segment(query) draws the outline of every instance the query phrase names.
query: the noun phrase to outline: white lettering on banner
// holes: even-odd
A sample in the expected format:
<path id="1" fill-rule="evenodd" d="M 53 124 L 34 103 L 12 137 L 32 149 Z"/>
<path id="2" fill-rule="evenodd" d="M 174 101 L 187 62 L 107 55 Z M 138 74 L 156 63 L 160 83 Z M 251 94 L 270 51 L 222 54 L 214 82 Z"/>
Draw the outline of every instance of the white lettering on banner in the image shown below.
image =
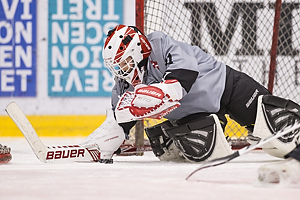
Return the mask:
<path id="1" fill-rule="evenodd" d="M 95 22 L 90 22 L 88 23 L 87 23 L 86 27 L 87 31 L 88 31 L 93 28 L 94 29 L 96 33 L 101 33 L 102 31 L 102 27 L 100 26 L 101 25 Z M 97 35 L 93 38 L 89 37 L 89 35 L 86 39 L 86 42 L 89 44 L 95 44 L 99 43 L 102 39 L 102 34 L 95 34 Z"/>
<path id="2" fill-rule="evenodd" d="M 83 44 L 85 42 L 84 37 L 85 29 L 84 27 L 85 23 L 83 22 L 72 22 L 71 24 L 71 28 L 73 31 L 71 33 L 71 41 L 69 41 L 73 44 Z"/>
<path id="3" fill-rule="evenodd" d="M 0 35 L 0 44 L 7 44 L 13 40 L 14 38 L 13 44 L 9 45 L 1 45 L 0 48 L 1 55 L 0 58 L 0 68 L 3 67 L 12 67 L 13 57 L 12 57 L 14 54 L 15 66 L 15 67 L 19 67 L 21 66 L 21 62 L 22 60 L 27 68 L 33 67 L 32 66 L 32 47 L 33 46 L 29 45 L 26 46 L 26 51 L 21 45 L 17 45 L 15 44 L 20 44 L 22 39 L 23 38 L 26 44 L 31 44 L 32 42 L 32 22 L 27 22 L 25 27 L 22 22 L 16 21 L 15 24 L 15 32 L 13 32 L 13 29 L 12 24 L 9 23 L 4 21 L 0 21 L 0 29 L 5 29 L 6 33 L 6 35 Z"/>
<path id="4" fill-rule="evenodd" d="M 33 16 L 30 9 L 30 5 L 32 2 L 32 0 L 14 0 L 10 1 L 6 0 L 1 0 L 1 4 L 3 8 L 5 20 L 0 21 L 0 31 L 6 34 L 0 34 L 0 68 L 12 68 L 10 69 L 2 69 L 0 72 L 1 81 L 1 85 L 0 92 L 14 92 L 18 87 L 21 92 L 27 92 L 28 88 L 27 84 L 28 84 L 27 80 L 29 76 L 33 75 L 32 69 L 33 49 L 32 45 L 33 41 L 32 34 L 33 36 L 33 26 L 32 21 L 20 21 L 23 20 L 32 20 Z M 18 13 L 16 13 L 19 5 L 23 10 L 18 10 Z M 22 69 L 23 67 L 28 69 Z"/>
<path id="5" fill-rule="evenodd" d="M 100 0 L 96 0 L 94 5 L 91 0 L 87 0 L 85 1 L 88 6 L 88 8 L 86 10 L 86 15 L 88 19 L 93 20 L 100 20 L 101 18 L 101 6 L 102 4 Z"/>
<path id="6" fill-rule="evenodd" d="M 58 46 L 52 46 L 52 59 L 51 57 L 52 68 L 57 68 L 59 63 L 62 68 L 68 68 L 69 66 L 69 47 L 67 46 L 63 46 L 63 53 L 61 53 L 60 48 L 59 50 Z"/>
<path id="7" fill-rule="evenodd" d="M 63 13 L 64 7 L 64 0 L 56 0 L 57 6 L 57 12 L 51 16 L 52 20 L 65 20 L 69 19 L 76 20 L 82 20 L 84 11 L 85 11 L 85 16 L 90 20 L 101 20 L 101 9 L 102 1 L 100 0 L 95 0 L 95 4 L 90 0 L 84 0 L 87 6 L 86 10 L 83 9 L 83 0 L 69 0 L 69 15 Z M 111 17 L 119 19 L 119 15 L 115 15 L 114 12 L 114 1 L 116 0 L 109 0 L 108 6 L 109 14 L 106 16 L 111 16 L 106 18 L 109 18 L 104 20 L 112 20 Z"/>
<path id="8" fill-rule="evenodd" d="M 23 38 L 26 43 L 32 43 L 32 22 L 27 22 L 25 27 L 24 24 L 22 22 L 16 21 L 15 24 L 15 33 L 13 33 L 13 29 L 12 24 L 9 23 L 4 21 L 0 21 L 0 29 L 5 30 L 6 34 L 7 35 L 0 35 L 0 44 L 6 44 L 13 40 L 12 39 L 15 35 L 15 39 L 14 43 L 18 44 L 21 43 L 21 38 Z"/>
<path id="9" fill-rule="evenodd" d="M 31 68 L 32 66 L 32 47 L 28 45 L 27 47 L 26 45 L 26 50 L 25 52 L 23 48 L 24 47 L 17 45 L 15 47 L 15 67 L 20 67 L 21 65 L 21 61 L 22 59 L 24 63 L 27 68 Z"/>
<path id="10" fill-rule="evenodd" d="M 66 20 L 68 19 L 68 15 L 67 14 L 63 14 L 63 1 L 65 0 L 56 0 L 57 8 L 56 6 L 57 10 L 57 13 L 52 15 L 51 18 L 54 20 Z"/>
<path id="11" fill-rule="evenodd" d="M 89 50 L 84 46 L 77 46 L 73 48 L 71 52 L 70 58 L 72 63 L 74 67 L 79 68 L 84 68 L 88 65 L 90 58 Z M 77 56 L 80 52 L 82 55 L 82 60 L 81 62 L 79 61 Z"/>
<path id="12" fill-rule="evenodd" d="M 1 0 L 1 1 L 3 8 L 6 19 L 8 19 L 9 20 L 14 18 L 18 3 L 18 0 L 13 0 L 11 5 L 9 9 L 8 0 Z"/>
<path id="13" fill-rule="evenodd" d="M 4 69 L 0 71 L 1 73 L 1 91 L 4 92 L 11 92 L 15 91 L 15 86 L 13 85 L 17 85 L 13 83 L 15 83 L 14 74 L 15 76 L 15 70 L 4 70 Z M 27 91 L 27 77 L 33 74 L 31 70 L 26 70 L 18 69 L 20 70 L 16 70 L 16 75 L 19 76 L 20 76 L 20 84 L 22 93 Z"/>
<path id="14" fill-rule="evenodd" d="M 69 25 L 71 29 L 71 40 L 70 42 L 73 44 L 84 44 L 85 42 L 89 44 L 98 44 L 102 39 L 102 37 L 103 33 L 101 25 L 95 22 L 89 22 L 85 24 L 84 22 L 71 22 L 70 26 L 68 22 L 64 22 L 62 27 L 57 23 L 59 22 L 53 22 L 52 25 L 52 42 L 53 44 L 57 44 L 59 40 L 62 44 L 67 44 L 69 43 L 69 31 L 70 33 Z M 85 36 L 86 31 L 92 31 L 93 28 L 96 33 L 97 33 L 93 39 L 89 36 Z"/>
<path id="15" fill-rule="evenodd" d="M 93 55 L 93 60 L 90 66 L 92 67 L 90 68 L 100 68 L 102 67 L 102 63 L 98 61 L 100 61 L 100 55 L 102 54 L 100 54 L 102 50 L 102 47 L 100 46 L 92 46 L 90 50 L 92 51 Z"/>
<path id="16" fill-rule="evenodd" d="M 31 20 L 32 18 L 32 16 L 30 12 L 30 3 L 32 3 L 32 0 L 21 0 L 21 1 L 23 4 L 23 12 L 21 16 L 21 19 L 24 20 Z"/>
<path id="17" fill-rule="evenodd" d="M 19 4 L 19 0 L 13 0 L 10 7 L 9 8 L 8 0 L 1 0 L 1 1 L 3 8 L 6 19 L 10 20 L 14 18 L 18 4 Z M 32 18 L 32 14 L 30 12 L 30 3 L 32 3 L 32 0 L 21 0 L 21 2 L 23 5 L 23 11 L 20 17 L 23 20 L 31 20 Z"/>
<path id="18" fill-rule="evenodd" d="M 61 85 L 61 77 L 63 74 L 63 70 L 52 70 L 51 72 L 54 77 L 54 86 L 52 86 L 51 90 L 54 92 L 61 92 L 63 91 L 63 87 Z"/>
<path id="19" fill-rule="evenodd" d="M 14 76 L 14 70 L 1 70 L 1 91 L 6 92 L 13 92 L 15 88 L 13 84 L 14 83 L 14 79 L 13 74 Z"/>
<path id="20" fill-rule="evenodd" d="M 71 70 L 69 74 L 69 77 L 68 77 L 65 89 L 65 91 L 69 92 L 70 91 L 71 91 L 73 84 L 74 83 L 76 90 L 76 91 L 81 92 L 83 91 L 82 85 L 80 79 L 79 75 L 77 70 Z"/>
<path id="21" fill-rule="evenodd" d="M 114 8 L 115 0 L 108 0 L 108 7 L 107 11 L 108 9 L 108 14 L 105 14 L 103 17 L 104 20 L 119 20 L 119 15 L 114 14 Z"/>
<path id="22" fill-rule="evenodd" d="M 0 69 L 1 67 L 8 68 L 8 67 L 11 68 L 13 67 L 13 63 L 10 61 L 12 56 L 13 46 L 3 45 L 4 46 L 0 46 Z"/>
<path id="23" fill-rule="evenodd" d="M 26 27 L 24 26 L 22 22 L 16 22 L 15 25 L 15 42 L 17 43 L 21 43 L 21 38 L 22 38 L 24 39 L 26 43 L 32 43 L 32 22 L 28 22 L 26 23 Z M 20 36 L 22 35 L 22 37 Z"/>
<path id="24" fill-rule="evenodd" d="M 85 91 L 86 92 L 95 92 L 99 91 L 99 79 L 100 75 L 98 70 L 85 70 L 84 72 L 85 76 L 83 81 L 80 78 L 77 70 L 73 69 L 74 70 L 70 70 L 70 72 L 68 75 L 65 88 L 62 85 L 62 77 L 65 71 L 61 70 L 52 70 L 52 74 L 54 77 L 54 86 L 52 86 L 51 91 L 55 92 L 70 91 L 71 91 L 72 87 L 73 87 L 79 92 Z M 114 79 L 108 71 L 103 70 L 102 76 L 104 77 L 103 84 L 102 86 L 105 91 L 111 91 L 113 86 Z M 83 83 L 85 83 L 83 88 Z"/>
<path id="25" fill-rule="evenodd" d="M 32 71 L 30 70 L 16 70 L 16 75 L 22 76 L 21 77 L 21 90 L 22 92 L 26 92 L 27 90 L 27 76 L 32 75 Z"/>
<path id="26" fill-rule="evenodd" d="M 52 46 L 52 61 L 51 59 L 52 64 L 52 68 L 57 68 L 59 63 L 59 65 L 63 68 L 68 68 L 69 66 L 69 58 L 70 56 L 71 57 L 70 61 L 73 66 L 77 68 L 85 68 L 89 62 L 90 61 L 90 54 L 88 49 L 84 46 L 78 46 L 73 48 L 69 56 L 69 47 L 67 46 L 63 46 L 63 50 L 62 53 L 58 47 L 59 46 Z M 101 68 L 103 64 L 99 62 L 100 58 L 100 54 L 102 50 L 102 46 L 92 46 L 90 49 L 92 54 L 91 55 L 93 59 L 91 64 L 91 68 Z M 82 53 L 83 56 L 85 56 L 81 62 L 78 61 L 77 56 L 78 53 Z"/>
<path id="27" fill-rule="evenodd" d="M 69 24 L 68 22 L 64 22 L 63 24 L 63 28 L 61 28 L 59 24 L 56 22 L 52 22 L 52 39 L 51 39 L 53 44 L 57 44 L 58 42 L 58 37 L 62 44 L 68 44 L 69 40 Z"/>
<path id="28" fill-rule="evenodd" d="M 13 35 L 13 29 L 10 23 L 9 23 L 5 21 L 0 21 L 0 30 L 4 30 L 6 31 L 6 35 L 4 36 L 3 37 L 0 33 L 0 44 L 5 44 L 9 43 L 12 39 Z"/>
<path id="29" fill-rule="evenodd" d="M 70 12 L 69 19 L 74 20 L 82 20 L 83 18 L 83 1 L 81 0 L 69 0 L 70 4 L 69 8 Z M 72 14 L 73 13 L 75 14 Z"/>
<path id="30" fill-rule="evenodd" d="M 85 70 L 85 75 L 87 76 L 91 76 L 91 78 L 86 78 L 85 81 L 85 91 L 90 92 L 97 92 L 99 87 L 99 71 L 95 70 Z"/>
<path id="31" fill-rule="evenodd" d="M 49 48 L 51 63 L 49 74 L 51 73 L 50 92 L 57 92 L 54 96 L 59 95 L 58 93 L 68 92 L 72 93 L 81 92 L 99 92 L 101 88 L 106 92 L 111 92 L 114 80 L 112 76 L 106 69 L 100 70 L 103 67 L 101 54 L 102 52 L 104 38 L 109 30 L 120 23 L 114 20 L 121 20 L 120 14 L 117 14 L 120 9 L 115 7 L 116 0 L 56 0 L 56 6 L 49 10 L 50 16 L 50 22 L 49 26 L 51 31 L 49 35 Z"/>
<path id="32" fill-rule="evenodd" d="M 32 67 L 32 47 L 31 45 L 27 45 L 25 50 L 23 47 L 24 46 L 18 45 L 13 46 L 11 45 L 1 45 L 0 48 L 0 68 L 14 67 L 13 66 L 13 60 L 15 60 L 14 66 L 17 68 L 18 68 L 21 66 L 22 60 L 27 69 Z M 14 56 L 14 57 L 11 56 L 15 55 Z"/>

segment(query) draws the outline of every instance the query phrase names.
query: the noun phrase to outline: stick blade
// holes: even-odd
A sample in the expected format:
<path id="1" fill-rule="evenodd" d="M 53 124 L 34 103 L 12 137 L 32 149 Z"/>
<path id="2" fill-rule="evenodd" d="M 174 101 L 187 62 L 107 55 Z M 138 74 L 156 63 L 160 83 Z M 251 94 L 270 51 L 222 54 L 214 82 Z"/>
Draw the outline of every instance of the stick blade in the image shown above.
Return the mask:
<path id="1" fill-rule="evenodd" d="M 41 162 L 46 162 L 47 147 L 45 146 L 39 138 L 37 134 L 29 121 L 25 115 L 19 107 L 15 102 L 10 102 L 12 103 L 8 104 L 5 110 L 10 117 L 14 122 L 20 130 L 26 139 L 32 149 L 39 160 L 43 161 Z"/>

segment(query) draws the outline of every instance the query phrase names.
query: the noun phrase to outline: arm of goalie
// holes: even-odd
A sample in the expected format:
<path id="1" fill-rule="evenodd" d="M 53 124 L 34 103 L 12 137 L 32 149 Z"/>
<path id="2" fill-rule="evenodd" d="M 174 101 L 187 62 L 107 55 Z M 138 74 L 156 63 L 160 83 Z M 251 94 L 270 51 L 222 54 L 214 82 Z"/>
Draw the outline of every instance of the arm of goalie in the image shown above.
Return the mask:
<path id="1" fill-rule="evenodd" d="M 156 84 L 152 84 L 148 86 L 144 85 L 135 88 L 135 92 L 127 92 L 123 94 L 118 103 L 115 111 L 117 122 L 120 123 L 139 120 L 141 119 L 148 118 L 160 119 L 175 109 L 180 106 L 179 100 L 182 98 L 182 88 L 180 84 L 177 80 L 168 80 L 161 83 Z"/>
<path id="2" fill-rule="evenodd" d="M 110 108 L 107 112 L 106 120 L 94 131 L 86 138 L 80 143 L 80 145 L 87 148 L 93 146 L 97 146 L 101 153 L 100 155 L 100 159 L 111 159 L 114 153 L 121 145 L 124 142 L 125 138 L 125 134 L 122 127 L 118 125 L 114 117 L 113 111 Z"/>

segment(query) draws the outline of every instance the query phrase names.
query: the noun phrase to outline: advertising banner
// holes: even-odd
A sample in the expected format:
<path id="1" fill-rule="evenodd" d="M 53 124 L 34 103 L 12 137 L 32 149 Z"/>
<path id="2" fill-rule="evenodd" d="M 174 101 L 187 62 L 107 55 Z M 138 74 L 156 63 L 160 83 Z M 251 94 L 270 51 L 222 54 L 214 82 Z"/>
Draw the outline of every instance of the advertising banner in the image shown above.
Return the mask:
<path id="1" fill-rule="evenodd" d="M 36 0 L 25 1 L 13 0 L 1 0 L 0 3 L 0 97 L 15 96 L 36 96 Z"/>
<path id="2" fill-rule="evenodd" d="M 113 77 L 108 70 L 104 67 L 102 57 L 102 50 L 107 33 L 110 29 L 123 22 L 123 0 L 54 0 L 49 2 L 49 21 L 48 28 L 49 32 L 48 39 L 48 95 L 52 97 L 75 97 L 110 96 L 112 87 L 114 83 Z"/>

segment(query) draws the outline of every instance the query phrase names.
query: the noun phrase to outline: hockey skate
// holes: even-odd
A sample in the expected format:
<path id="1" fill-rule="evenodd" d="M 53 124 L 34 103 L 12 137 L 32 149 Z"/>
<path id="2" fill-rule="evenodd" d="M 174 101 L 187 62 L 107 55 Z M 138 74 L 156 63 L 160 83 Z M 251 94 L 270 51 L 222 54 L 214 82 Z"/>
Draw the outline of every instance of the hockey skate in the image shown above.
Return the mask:
<path id="1" fill-rule="evenodd" d="M 297 160 L 292 158 L 288 158 L 288 159 L 274 163 L 270 163 L 262 166 L 258 169 L 258 181 L 263 185 L 286 185 L 295 184 L 299 182 L 300 182 L 300 161 Z"/>
<path id="2" fill-rule="evenodd" d="M 0 163 L 7 163 L 11 161 L 12 157 L 12 156 L 10 152 L 11 151 L 10 147 L 5 146 L 1 144 L 0 145 Z"/>

